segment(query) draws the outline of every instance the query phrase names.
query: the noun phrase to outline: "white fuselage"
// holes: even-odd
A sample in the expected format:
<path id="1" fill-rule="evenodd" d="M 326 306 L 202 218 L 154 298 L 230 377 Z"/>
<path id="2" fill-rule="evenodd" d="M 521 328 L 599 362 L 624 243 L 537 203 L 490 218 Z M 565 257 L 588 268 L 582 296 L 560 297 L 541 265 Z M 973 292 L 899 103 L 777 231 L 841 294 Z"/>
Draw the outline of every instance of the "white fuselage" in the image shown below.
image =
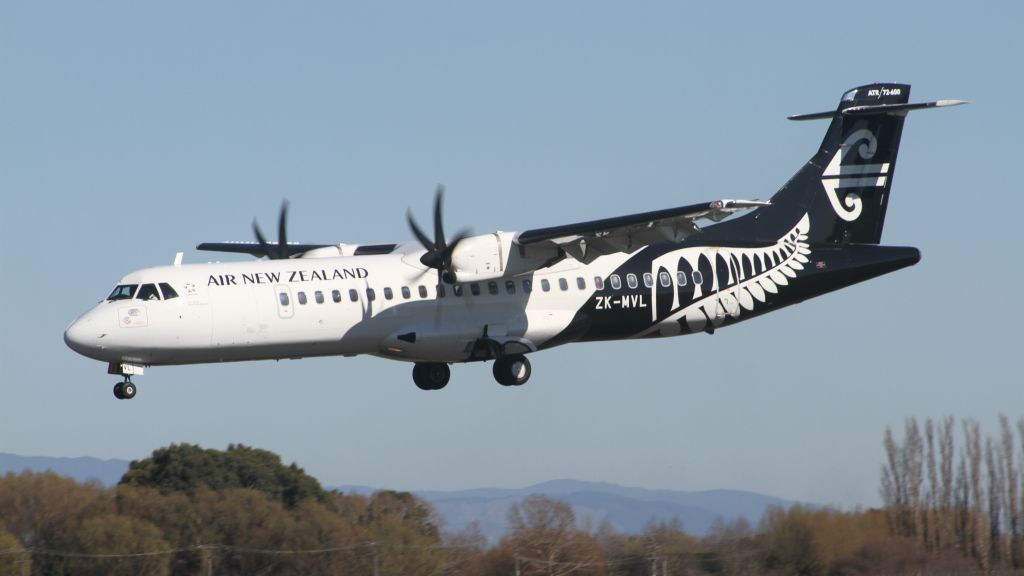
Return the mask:
<path id="1" fill-rule="evenodd" d="M 604 277 L 630 255 L 607 255 L 586 266 L 569 258 L 543 271 L 453 287 L 445 284 L 439 298 L 436 271 L 424 268 L 418 260 L 422 250 L 400 248 L 393 254 L 212 263 L 148 268 L 125 275 L 118 285 L 170 284 L 178 297 L 147 300 L 137 297 L 103 301 L 74 322 L 64 335 L 68 345 L 81 354 L 101 361 L 145 366 L 320 356 L 369 354 L 410 361 L 455 362 L 468 359 L 473 343 L 485 335 L 498 341 L 521 346 L 521 352 L 533 351 L 568 325 L 574 314 L 594 293 L 595 276 Z"/>

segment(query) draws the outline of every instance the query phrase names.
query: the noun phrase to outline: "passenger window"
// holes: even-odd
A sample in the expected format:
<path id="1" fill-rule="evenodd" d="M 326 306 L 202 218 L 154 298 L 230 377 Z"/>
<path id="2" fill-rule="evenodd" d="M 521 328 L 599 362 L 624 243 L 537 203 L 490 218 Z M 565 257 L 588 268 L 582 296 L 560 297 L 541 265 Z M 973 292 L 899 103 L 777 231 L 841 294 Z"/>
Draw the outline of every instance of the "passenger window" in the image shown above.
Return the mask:
<path id="1" fill-rule="evenodd" d="M 393 292 L 391 288 L 386 286 L 383 290 L 384 296 L 386 300 L 390 300 L 393 299 Z"/>
<path id="2" fill-rule="evenodd" d="M 475 296 L 478 296 L 480 293 L 480 287 L 478 283 L 471 283 L 470 286 L 471 293 Z"/>
<path id="3" fill-rule="evenodd" d="M 304 292 L 300 290 L 297 294 L 297 298 L 299 305 L 303 305 L 307 304 L 307 298 Z"/>
<path id="4" fill-rule="evenodd" d="M 464 285 L 460 284 L 456 284 L 452 286 L 453 290 L 453 294 L 458 297 L 462 297 L 464 289 Z"/>
<path id="5" fill-rule="evenodd" d="M 118 285 L 107 298 L 108 301 L 112 301 L 130 299 L 133 297 L 138 286 L 137 284 L 129 284 L 127 285 Z"/>
<path id="6" fill-rule="evenodd" d="M 356 289 L 350 289 L 349 292 L 349 297 L 350 301 L 354 302 L 358 301 L 358 293 Z"/>
<path id="7" fill-rule="evenodd" d="M 427 298 L 428 294 L 427 288 L 425 286 L 421 285 L 419 286 L 418 287 L 418 293 L 421 298 Z"/>
<path id="8" fill-rule="evenodd" d="M 160 297 L 156 287 L 154 284 L 143 284 L 138 291 L 137 298 L 141 300 L 153 301 L 154 300 L 159 301 Z"/>
<path id="9" fill-rule="evenodd" d="M 493 295 L 497 295 L 498 293 L 498 287 L 497 282 L 493 281 L 489 281 L 488 284 L 488 288 L 489 294 Z"/>
<path id="10" fill-rule="evenodd" d="M 541 282 L 541 286 L 543 291 L 546 292 L 550 291 L 550 283 L 548 279 L 542 279 Z"/>
<path id="11" fill-rule="evenodd" d="M 159 287 L 163 295 L 163 300 L 168 300 L 179 297 L 174 289 L 167 283 L 160 283 Z"/>
<path id="12" fill-rule="evenodd" d="M 284 292 L 280 292 L 279 295 L 279 300 L 281 305 L 284 306 L 289 306 L 290 304 L 290 299 L 288 293 Z"/>
<path id="13" fill-rule="evenodd" d="M 582 277 L 578 277 L 577 280 L 577 288 L 581 290 L 585 290 L 586 288 L 586 283 L 584 278 Z"/>
<path id="14" fill-rule="evenodd" d="M 613 273 L 609 279 L 612 289 L 617 290 L 621 289 L 622 284 L 619 275 Z"/>
<path id="15" fill-rule="evenodd" d="M 562 291 L 564 291 L 568 290 L 568 284 L 567 279 L 563 278 L 559 278 L 558 283 L 559 281 L 559 286 Z"/>
<path id="16" fill-rule="evenodd" d="M 516 291 L 515 282 L 511 280 L 507 280 L 505 284 L 506 292 L 510 295 L 514 295 Z"/>
<path id="17" fill-rule="evenodd" d="M 324 302 L 324 296 L 322 292 L 318 290 L 314 292 L 314 297 L 317 304 L 323 304 Z"/>
<path id="18" fill-rule="evenodd" d="M 692 273 L 692 279 L 695 284 L 702 284 L 703 282 L 702 273 L 698 270 L 694 270 Z"/>
<path id="19" fill-rule="evenodd" d="M 686 286 L 688 281 L 686 273 L 682 271 L 677 271 L 677 282 L 679 286 Z"/>
<path id="20" fill-rule="evenodd" d="M 662 287 L 670 287 L 672 282 L 671 275 L 666 271 L 660 271 L 659 274 L 659 280 Z"/>
<path id="21" fill-rule="evenodd" d="M 632 273 L 628 273 L 626 277 L 627 284 L 630 289 L 634 289 L 638 287 L 638 281 L 636 275 Z"/>
<path id="22" fill-rule="evenodd" d="M 526 279 L 524 279 L 522 283 L 524 293 L 529 294 L 532 292 L 532 280 Z"/>
<path id="23" fill-rule="evenodd" d="M 375 300 L 376 296 L 375 294 L 375 290 L 371 288 L 367 288 L 366 291 L 367 300 L 371 302 Z"/>
<path id="24" fill-rule="evenodd" d="M 333 290 L 331 294 L 332 294 L 332 298 L 333 302 L 337 303 L 341 303 L 342 297 L 341 292 L 338 290 Z"/>
<path id="25" fill-rule="evenodd" d="M 643 273 L 643 280 L 645 287 L 649 288 L 653 287 L 654 283 L 653 276 L 651 273 Z"/>
<path id="26" fill-rule="evenodd" d="M 402 286 L 401 288 L 401 292 L 403 299 L 407 299 L 411 298 L 411 292 L 409 287 L 407 286 Z"/>
<path id="27" fill-rule="evenodd" d="M 595 290 L 603 290 L 604 288 L 604 282 L 603 278 L 599 276 L 595 276 L 594 279 Z"/>

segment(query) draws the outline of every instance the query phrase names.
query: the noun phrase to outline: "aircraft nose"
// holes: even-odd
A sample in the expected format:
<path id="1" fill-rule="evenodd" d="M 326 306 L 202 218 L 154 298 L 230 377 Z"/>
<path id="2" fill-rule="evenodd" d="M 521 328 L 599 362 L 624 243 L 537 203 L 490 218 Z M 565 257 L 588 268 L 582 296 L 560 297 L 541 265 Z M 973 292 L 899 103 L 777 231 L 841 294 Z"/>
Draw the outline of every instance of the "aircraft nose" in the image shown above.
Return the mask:
<path id="1" fill-rule="evenodd" d="M 95 353 L 98 349 L 102 349 L 101 339 L 107 335 L 103 333 L 102 327 L 98 326 L 94 313 L 88 313 L 72 323 L 64 332 L 64 340 L 66 345 L 77 353 L 87 356 L 92 356 L 91 352 Z"/>
<path id="2" fill-rule="evenodd" d="M 72 323 L 64 332 L 64 340 L 66 345 L 73 350 L 80 353 L 86 348 L 88 338 L 87 333 L 88 331 L 86 325 L 92 323 L 84 319 L 79 319 Z"/>

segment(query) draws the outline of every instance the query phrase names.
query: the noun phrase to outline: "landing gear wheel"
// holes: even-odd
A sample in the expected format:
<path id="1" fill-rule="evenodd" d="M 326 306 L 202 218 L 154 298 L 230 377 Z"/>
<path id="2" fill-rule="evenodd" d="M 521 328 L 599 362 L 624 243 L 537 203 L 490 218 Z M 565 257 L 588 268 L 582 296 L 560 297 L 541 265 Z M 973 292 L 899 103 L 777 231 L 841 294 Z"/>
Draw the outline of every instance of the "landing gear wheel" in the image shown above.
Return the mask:
<path id="1" fill-rule="evenodd" d="M 113 391 L 115 398 L 121 400 L 134 398 L 137 392 L 136 386 L 129 380 L 124 380 L 126 381 L 119 382 L 114 386 Z"/>
<path id="2" fill-rule="evenodd" d="M 122 393 L 123 399 L 131 399 L 135 397 L 137 390 L 136 386 L 132 382 L 128 381 L 123 383 L 122 388 Z"/>
<path id="3" fill-rule="evenodd" d="M 495 361 L 493 367 L 493 374 L 496 381 L 503 386 L 519 386 L 525 383 L 529 378 L 531 374 L 531 366 L 529 361 L 524 355 L 516 354 L 500 358 Z"/>
<path id="4" fill-rule="evenodd" d="M 444 388 L 450 380 L 450 369 L 448 365 L 443 363 L 416 363 L 413 370 L 413 378 L 416 385 L 423 390 L 438 390 Z"/>

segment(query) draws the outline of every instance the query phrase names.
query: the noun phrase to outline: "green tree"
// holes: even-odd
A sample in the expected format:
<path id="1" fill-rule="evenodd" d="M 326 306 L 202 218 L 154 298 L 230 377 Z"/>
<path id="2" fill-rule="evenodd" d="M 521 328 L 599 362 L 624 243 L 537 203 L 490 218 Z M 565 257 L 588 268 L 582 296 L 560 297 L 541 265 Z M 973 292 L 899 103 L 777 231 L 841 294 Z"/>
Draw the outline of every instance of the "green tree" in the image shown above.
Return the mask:
<path id="1" fill-rule="evenodd" d="M 308 475 L 294 463 L 288 466 L 283 465 L 279 456 L 270 451 L 232 444 L 224 451 L 203 448 L 189 444 L 179 444 L 155 450 L 149 458 L 133 462 L 119 484 L 125 485 L 158 488 L 162 493 L 175 492 L 193 493 L 202 486 L 216 491 L 237 488 L 253 489 L 264 493 L 291 508 L 306 498 L 322 499 L 327 495 L 316 479 Z"/>

